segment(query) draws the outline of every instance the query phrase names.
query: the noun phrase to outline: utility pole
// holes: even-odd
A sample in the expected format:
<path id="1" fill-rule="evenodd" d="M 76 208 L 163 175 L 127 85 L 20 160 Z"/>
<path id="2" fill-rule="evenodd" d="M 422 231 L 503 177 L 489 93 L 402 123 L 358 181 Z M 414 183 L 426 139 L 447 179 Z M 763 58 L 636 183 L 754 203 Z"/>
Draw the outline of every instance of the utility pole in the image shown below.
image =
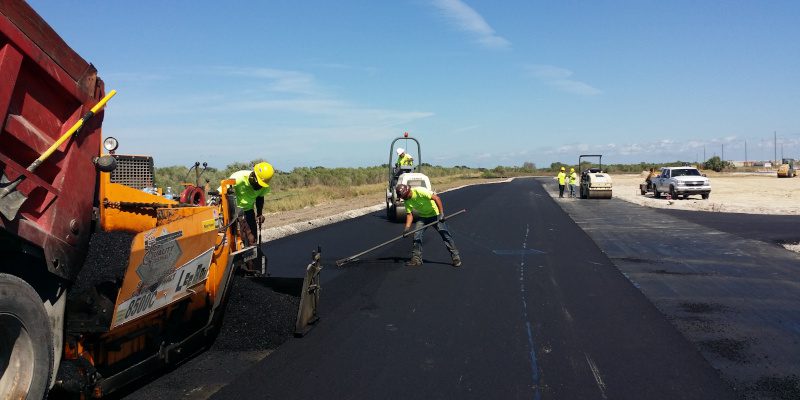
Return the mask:
<path id="1" fill-rule="evenodd" d="M 776 131 L 774 131 L 774 154 L 773 165 L 777 164 L 777 140 Z"/>
<path id="2" fill-rule="evenodd" d="M 724 144 L 722 144 L 721 147 L 721 161 L 725 162 L 724 161 Z"/>
<path id="3" fill-rule="evenodd" d="M 707 161 L 706 156 L 706 147 L 704 144 L 703 156 L 703 160 L 704 162 Z"/>
<path id="4" fill-rule="evenodd" d="M 744 143 L 745 155 L 745 165 L 747 165 L 748 158 L 747 155 L 747 143 L 746 139 Z"/>

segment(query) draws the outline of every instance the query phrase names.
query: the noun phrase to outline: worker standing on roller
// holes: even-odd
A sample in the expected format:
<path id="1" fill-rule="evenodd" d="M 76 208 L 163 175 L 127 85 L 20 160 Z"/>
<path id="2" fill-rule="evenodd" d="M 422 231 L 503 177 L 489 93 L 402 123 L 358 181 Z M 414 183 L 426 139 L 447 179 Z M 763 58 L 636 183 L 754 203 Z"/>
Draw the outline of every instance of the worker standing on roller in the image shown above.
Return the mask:
<path id="1" fill-rule="evenodd" d="M 413 157 L 406 152 L 404 148 L 397 148 L 396 150 L 398 158 L 393 169 L 392 181 L 391 182 L 390 187 L 393 187 L 396 183 L 398 178 L 404 171 L 400 168 L 404 166 L 413 167 Z"/>
<path id="2" fill-rule="evenodd" d="M 411 231 L 411 225 L 414 218 L 412 212 L 416 210 L 418 217 L 416 222 L 415 229 L 421 228 L 427 224 L 436 222 L 435 227 L 444 241 L 447 248 L 451 255 L 453 267 L 460 267 L 462 264 L 459 253 L 445 223 L 443 205 L 440 197 L 427 188 L 421 187 L 412 188 L 404 184 L 398 184 L 395 189 L 398 196 L 403 199 L 407 214 L 404 230 L 404 236 Z M 422 243 L 424 228 L 414 233 L 411 259 L 405 265 L 415 267 L 422 265 Z"/>
<path id="3" fill-rule="evenodd" d="M 396 150 L 398 155 L 398 159 L 396 163 L 396 166 L 399 171 L 399 167 L 404 166 L 413 166 L 413 157 L 407 153 L 405 151 L 403 148 L 397 148 Z"/>

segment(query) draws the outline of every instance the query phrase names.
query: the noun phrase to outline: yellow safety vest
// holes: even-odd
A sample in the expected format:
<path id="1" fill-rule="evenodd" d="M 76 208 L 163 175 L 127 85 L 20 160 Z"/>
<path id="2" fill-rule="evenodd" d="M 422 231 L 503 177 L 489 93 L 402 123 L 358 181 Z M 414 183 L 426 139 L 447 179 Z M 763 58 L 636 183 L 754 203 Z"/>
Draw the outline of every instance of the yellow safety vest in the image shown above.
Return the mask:
<path id="1" fill-rule="evenodd" d="M 230 177 L 230 179 L 235 179 L 234 189 L 238 207 L 245 211 L 252 210 L 255 205 L 255 201 L 257 197 L 262 197 L 271 192 L 269 186 L 256 190 L 253 189 L 249 182 L 249 176 L 252 170 L 244 170 L 233 173 Z"/>
<path id="2" fill-rule="evenodd" d="M 410 198 L 405 200 L 404 203 L 407 213 L 411 214 L 413 210 L 417 210 L 419 217 L 431 217 L 439 215 L 440 212 L 436 203 L 432 198 L 434 194 L 431 190 L 421 187 L 410 188 L 412 194 Z"/>
<path id="3" fill-rule="evenodd" d="M 557 176 L 559 184 L 560 185 L 565 185 L 566 175 L 566 173 L 564 172 L 559 172 L 559 174 Z"/>
<path id="4" fill-rule="evenodd" d="M 402 154 L 397 161 L 397 165 L 400 166 L 412 166 L 413 164 L 413 158 L 409 155 L 405 153 Z"/>

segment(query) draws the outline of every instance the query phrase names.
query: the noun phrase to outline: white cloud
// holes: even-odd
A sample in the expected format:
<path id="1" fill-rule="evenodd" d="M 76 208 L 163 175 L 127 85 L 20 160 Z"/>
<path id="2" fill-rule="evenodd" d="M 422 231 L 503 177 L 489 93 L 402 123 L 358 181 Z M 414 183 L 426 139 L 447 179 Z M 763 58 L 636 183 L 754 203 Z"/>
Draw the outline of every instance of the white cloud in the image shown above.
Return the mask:
<path id="1" fill-rule="evenodd" d="M 226 67 L 220 67 L 215 69 L 225 75 L 245 77 L 268 82 L 267 90 L 278 92 L 301 94 L 318 94 L 320 90 L 314 79 L 313 75 L 303 72 L 283 70 L 268 68 L 227 67 Z"/>
<path id="2" fill-rule="evenodd" d="M 433 5 L 440 9 L 445 17 L 457 26 L 458 29 L 469 33 L 475 36 L 477 42 L 487 48 L 500 49 L 510 48 L 511 44 L 508 40 L 497 34 L 480 14 L 460 0 L 434 0 Z"/>
<path id="3" fill-rule="evenodd" d="M 463 133 L 477 130 L 481 128 L 481 126 L 479 125 L 468 125 L 470 126 L 466 126 L 455 128 L 451 131 L 454 133 Z"/>
<path id="4" fill-rule="evenodd" d="M 404 110 L 361 105 L 326 88 L 310 73 L 269 68 L 231 67 L 206 67 L 184 72 L 184 79 L 190 79 L 195 83 L 193 91 L 173 91 L 168 97 L 151 98 L 140 95 L 123 97 L 107 115 L 105 128 L 120 137 L 129 149 L 152 148 L 152 142 L 167 137 L 191 138 L 192 153 L 204 156 L 219 163 L 233 159 L 229 153 L 218 151 L 220 138 L 234 138 L 243 143 L 253 143 L 254 146 L 238 150 L 244 159 L 252 158 L 268 149 L 271 157 L 283 157 L 286 164 L 299 162 L 286 157 L 298 151 L 324 153 L 320 148 L 329 147 L 349 151 L 344 160 L 362 157 L 357 149 L 375 143 L 382 143 L 388 137 L 393 137 L 417 121 L 434 116 L 433 112 L 412 109 Z M 164 146 L 149 152 L 163 163 L 171 163 L 180 158 L 168 150 L 176 146 Z M 219 91 L 204 83 L 225 81 L 226 90 Z"/>
<path id="5" fill-rule="evenodd" d="M 586 83 L 577 80 L 571 79 L 573 72 L 567 69 L 550 65 L 533 65 L 526 67 L 526 70 L 536 79 L 561 91 L 574 94 L 589 96 L 597 95 L 602 93 L 600 90 Z"/>
<path id="6" fill-rule="evenodd" d="M 320 67 L 325 68 L 337 70 L 354 71 L 359 72 L 363 72 L 370 76 L 374 76 L 378 71 L 378 69 L 374 67 L 367 67 L 355 66 L 347 64 L 337 63 L 321 63 L 316 65 Z"/>
<path id="7" fill-rule="evenodd" d="M 226 67 L 216 69 L 227 75 L 252 78 L 266 81 L 268 90 L 275 93 L 266 93 L 262 91 L 251 91 L 244 95 L 240 95 L 237 100 L 228 102 L 221 106 L 215 107 L 215 111 L 222 109 L 232 112 L 243 111 L 279 111 L 331 117 L 344 123 L 359 121 L 382 126 L 396 124 L 403 124 L 420 119 L 433 116 L 433 112 L 417 111 L 403 111 L 362 107 L 326 94 L 326 90 L 322 89 L 312 74 L 302 72 L 267 68 L 258 68 Z M 290 98 L 281 98 L 275 95 L 282 93 L 293 96 Z"/>

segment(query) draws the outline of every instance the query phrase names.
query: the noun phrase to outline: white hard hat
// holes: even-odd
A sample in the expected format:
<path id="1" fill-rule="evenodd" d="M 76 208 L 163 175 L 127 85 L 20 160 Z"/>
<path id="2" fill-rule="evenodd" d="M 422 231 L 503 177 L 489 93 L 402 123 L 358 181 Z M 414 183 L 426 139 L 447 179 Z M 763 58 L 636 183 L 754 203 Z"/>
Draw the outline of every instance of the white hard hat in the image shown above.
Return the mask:
<path id="1" fill-rule="evenodd" d="M 400 155 L 404 153 L 406 151 L 402 148 L 397 148 L 396 150 L 398 155 Z"/>

